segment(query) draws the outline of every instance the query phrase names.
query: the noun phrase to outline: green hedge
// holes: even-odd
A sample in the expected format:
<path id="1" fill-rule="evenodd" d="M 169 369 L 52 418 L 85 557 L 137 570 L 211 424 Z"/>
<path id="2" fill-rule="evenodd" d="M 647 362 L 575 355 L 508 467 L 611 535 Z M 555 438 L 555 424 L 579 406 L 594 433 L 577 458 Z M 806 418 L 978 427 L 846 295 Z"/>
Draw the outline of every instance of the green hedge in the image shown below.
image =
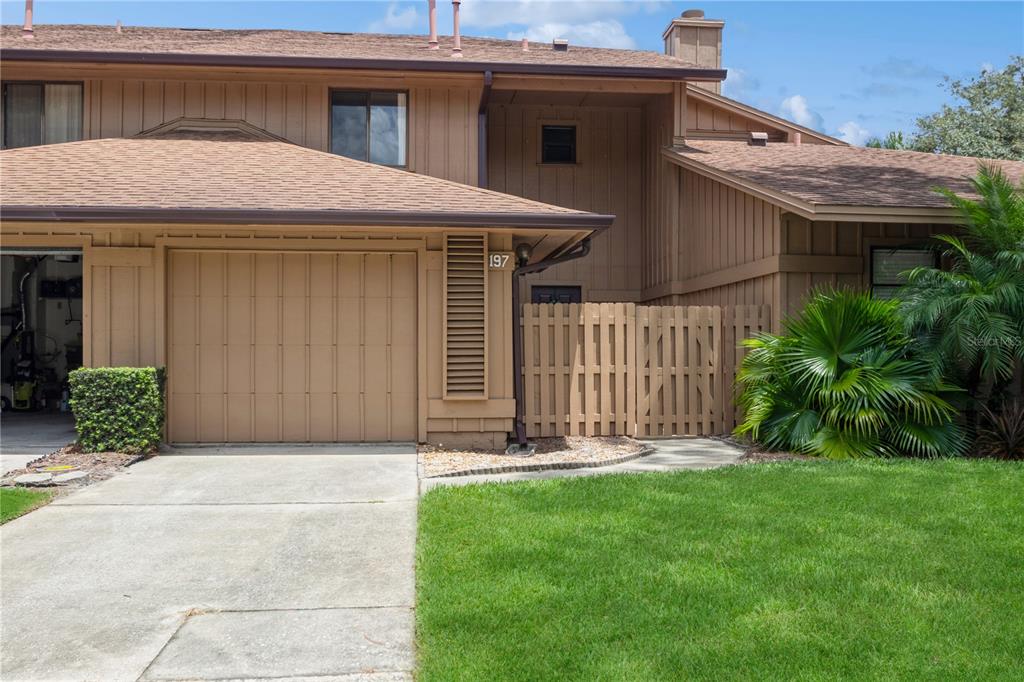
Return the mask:
<path id="1" fill-rule="evenodd" d="M 79 446 L 86 452 L 115 451 L 134 454 L 149 451 L 156 447 L 161 439 L 165 413 L 163 395 L 164 374 L 162 369 L 122 367 L 80 368 L 69 374 L 70 404 L 75 417 Z"/>

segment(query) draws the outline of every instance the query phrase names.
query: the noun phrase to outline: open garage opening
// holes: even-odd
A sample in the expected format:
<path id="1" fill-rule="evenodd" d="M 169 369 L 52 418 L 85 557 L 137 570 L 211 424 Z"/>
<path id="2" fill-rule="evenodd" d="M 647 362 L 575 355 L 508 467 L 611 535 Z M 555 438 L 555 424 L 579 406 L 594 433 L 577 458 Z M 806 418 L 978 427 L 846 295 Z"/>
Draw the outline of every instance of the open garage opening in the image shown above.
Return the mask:
<path id="1" fill-rule="evenodd" d="M 74 426 L 68 403 L 68 373 L 82 365 L 83 355 L 82 297 L 83 287 L 82 254 L 75 250 L 38 250 L 4 249 L 0 252 L 0 322 L 2 326 L 2 350 L 0 358 L 2 436 L 0 445 L 5 453 L 45 454 L 74 440 Z"/>

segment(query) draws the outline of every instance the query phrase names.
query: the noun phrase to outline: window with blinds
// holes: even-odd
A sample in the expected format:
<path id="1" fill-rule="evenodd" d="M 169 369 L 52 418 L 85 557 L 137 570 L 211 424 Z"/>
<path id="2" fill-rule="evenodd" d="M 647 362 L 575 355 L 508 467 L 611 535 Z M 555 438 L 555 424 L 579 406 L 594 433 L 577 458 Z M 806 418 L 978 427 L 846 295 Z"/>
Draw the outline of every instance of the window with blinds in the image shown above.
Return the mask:
<path id="1" fill-rule="evenodd" d="M 444 322 L 445 351 L 444 356 L 444 395 L 450 399 L 486 399 L 486 334 L 487 252 L 486 235 L 464 235 L 448 234 L 445 239 L 445 254 L 444 285 L 445 289 Z"/>
<path id="2" fill-rule="evenodd" d="M 82 140 L 83 102 L 82 85 L 78 83 L 55 83 L 7 82 L 2 85 L 3 131 L 3 149 Z"/>
<path id="3" fill-rule="evenodd" d="M 871 289 L 873 297 L 889 299 L 896 295 L 900 288 L 906 281 L 905 273 L 919 267 L 937 267 L 937 261 L 935 252 L 925 248 L 902 248 L 874 247 L 871 252 Z"/>

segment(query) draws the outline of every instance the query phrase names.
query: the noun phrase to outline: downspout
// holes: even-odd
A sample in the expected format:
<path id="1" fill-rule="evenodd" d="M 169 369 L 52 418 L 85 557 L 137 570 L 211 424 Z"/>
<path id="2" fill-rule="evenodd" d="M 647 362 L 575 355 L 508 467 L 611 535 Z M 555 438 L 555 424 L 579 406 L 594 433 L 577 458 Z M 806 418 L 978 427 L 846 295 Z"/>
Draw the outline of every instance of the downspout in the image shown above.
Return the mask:
<path id="1" fill-rule="evenodd" d="M 492 89 L 493 77 L 492 71 L 484 71 L 483 88 L 478 109 L 478 186 L 486 189 L 488 185 L 487 178 L 487 118 L 489 101 Z"/>
<path id="2" fill-rule="evenodd" d="M 543 271 L 552 266 L 585 257 L 590 253 L 592 236 L 588 236 L 569 251 L 557 256 L 545 259 L 533 264 L 518 263 L 512 275 L 513 339 L 513 363 L 515 375 L 513 384 L 516 415 L 514 426 L 515 443 L 521 448 L 527 445 L 525 418 L 525 385 L 523 373 L 523 336 L 520 286 L 522 277 L 529 274 Z"/>

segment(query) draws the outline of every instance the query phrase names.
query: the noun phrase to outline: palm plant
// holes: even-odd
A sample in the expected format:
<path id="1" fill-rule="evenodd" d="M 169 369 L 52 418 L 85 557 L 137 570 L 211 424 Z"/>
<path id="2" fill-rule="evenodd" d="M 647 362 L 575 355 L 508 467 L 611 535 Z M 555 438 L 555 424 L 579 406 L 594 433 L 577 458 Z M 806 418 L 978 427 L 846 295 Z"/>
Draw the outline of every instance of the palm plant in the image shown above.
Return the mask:
<path id="1" fill-rule="evenodd" d="M 965 199 L 948 190 L 939 190 L 959 212 L 963 221 L 962 234 L 936 236 L 950 267 L 946 270 L 935 268 L 918 268 L 908 273 L 908 284 L 900 291 L 901 309 L 908 331 L 919 338 L 929 353 L 934 353 L 947 376 L 965 386 L 972 398 L 984 402 L 1007 387 L 1024 361 L 1024 181 L 1016 188 L 998 168 L 982 166 L 972 182 L 980 200 Z"/>
<path id="2" fill-rule="evenodd" d="M 897 313 L 898 302 L 873 299 L 866 294 L 842 291 L 823 291 L 815 294 L 799 315 L 786 321 L 783 335 L 763 334 L 744 342 L 749 349 L 736 379 L 741 391 L 737 401 L 746 416 L 736 433 L 748 435 L 769 449 L 793 451 L 833 458 L 904 455 L 933 456 L 960 454 L 963 449 L 962 431 L 954 422 L 957 412 L 945 396 L 955 389 L 943 385 L 934 365 L 916 354 L 911 338 L 906 334 Z"/>

